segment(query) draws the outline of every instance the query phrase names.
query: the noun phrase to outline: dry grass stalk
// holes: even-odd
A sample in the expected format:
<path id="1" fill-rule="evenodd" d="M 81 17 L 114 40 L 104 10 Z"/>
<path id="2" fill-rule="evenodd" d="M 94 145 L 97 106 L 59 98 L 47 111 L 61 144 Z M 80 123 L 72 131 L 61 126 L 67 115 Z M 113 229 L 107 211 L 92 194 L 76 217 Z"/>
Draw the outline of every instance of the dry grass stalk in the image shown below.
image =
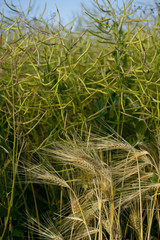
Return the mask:
<path id="1" fill-rule="evenodd" d="M 69 186 L 64 179 L 60 178 L 54 169 L 55 168 L 52 168 L 52 172 L 50 171 L 44 166 L 40 164 L 41 165 L 33 165 L 31 168 L 27 169 L 28 174 L 31 176 L 32 180 L 33 181 L 37 183 L 44 183 L 51 184 L 64 187 L 69 188 Z"/>
<path id="2" fill-rule="evenodd" d="M 31 174 L 36 182 L 45 182 L 49 184 L 56 184 L 67 188 L 69 192 L 70 202 L 70 207 L 63 209 L 63 215 L 67 215 L 61 223 L 61 232 L 62 236 L 66 236 L 67 240 L 92 238 L 92 235 L 100 240 L 107 239 L 108 235 L 110 240 L 122 238 L 120 217 L 124 209 L 130 212 L 130 226 L 135 229 L 133 232 L 137 236 L 139 240 L 142 240 L 145 235 L 142 231 L 150 231 L 142 228 L 144 228 L 144 217 L 143 206 L 154 197 L 155 191 L 158 197 L 159 191 L 159 182 L 152 183 L 153 174 L 150 169 L 156 169 L 151 153 L 146 150 L 140 150 L 133 147 L 121 140 L 113 141 L 111 136 L 111 142 L 109 145 L 109 138 L 105 143 L 105 152 L 104 145 L 98 144 L 102 140 L 98 138 L 93 141 L 87 142 L 87 146 L 80 142 L 75 144 L 57 144 L 56 147 L 43 149 L 43 153 L 51 158 L 51 163 L 59 161 L 65 166 L 73 167 L 73 171 L 68 171 L 68 181 L 66 181 L 58 175 L 52 165 L 48 168 L 41 165 L 34 166 L 28 170 Z M 97 144 L 97 149 L 95 146 L 95 141 Z M 103 150 L 102 154 L 99 153 Z M 76 180 L 78 177 L 78 183 Z"/>

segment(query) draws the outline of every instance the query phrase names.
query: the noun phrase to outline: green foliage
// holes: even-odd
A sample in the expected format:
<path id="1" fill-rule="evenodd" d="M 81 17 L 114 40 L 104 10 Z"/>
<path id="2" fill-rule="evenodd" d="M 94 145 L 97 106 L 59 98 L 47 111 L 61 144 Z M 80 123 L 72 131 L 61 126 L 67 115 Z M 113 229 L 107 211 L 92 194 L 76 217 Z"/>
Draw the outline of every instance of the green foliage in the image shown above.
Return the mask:
<path id="1" fill-rule="evenodd" d="M 18 172 L 20 160 L 30 163 L 37 161 L 42 164 L 45 160 L 39 156 L 39 150 L 45 147 L 49 147 L 52 141 L 62 140 L 66 142 L 70 138 L 75 138 L 73 132 L 87 141 L 89 133 L 94 129 L 103 134 L 107 132 L 104 122 L 117 133 L 117 139 L 121 136 L 131 144 L 136 145 L 138 149 L 143 149 L 153 156 L 156 173 L 151 167 L 147 169 L 148 173 L 152 173 L 150 183 L 159 184 L 159 124 L 160 116 L 159 105 L 160 101 L 159 66 L 159 13 L 155 22 L 151 23 L 147 20 L 136 16 L 132 6 L 132 1 L 122 7 L 124 8 L 115 11 L 108 0 L 101 5 L 96 0 L 97 11 L 93 14 L 86 10 L 86 14 L 92 21 L 86 30 L 76 30 L 72 31 L 72 27 L 63 27 L 59 21 L 58 26 L 51 26 L 43 20 L 43 13 L 40 18 L 28 21 L 26 15 L 14 6 L 7 5 L 15 14 L 13 18 L 9 18 L 1 13 L 0 29 L 2 33 L 0 40 L 0 176 L 0 233 L 1 239 L 26 239 L 26 234 L 29 239 L 34 239 L 34 231 L 26 231 L 24 224 L 24 218 L 32 230 L 34 223 L 29 221 L 28 213 L 35 217 L 39 228 L 41 211 L 51 215 L 55 212 L 59 212 L 62 217 L 62 208 L 67 202 L 63 188 L 48 185 L 40 186 L 28 182 L 25 186 L 21 180 L 21 173 Z M 57 163 L 53 163 L 54 167 L 58 173 L 62 173 L 61 177 L 67 178 L 72 170 L 63 168 Z M 158 191 L 156 189 L 154 202 L 152 206 L 153 212 L 147 212 L 147 217 L 156 221 L 153 217 L 154 209 L 158 208 Z M 154 236 L 154 230 L 149 226 L 148 234 Z M 123 221 L 128 227 L 130 216 L 126 221 L 124 216 Z M 125 195 L 124 190 L 120 189 L 121 193 Z M 134 235 L 130 229 L 132 240 Z"/>

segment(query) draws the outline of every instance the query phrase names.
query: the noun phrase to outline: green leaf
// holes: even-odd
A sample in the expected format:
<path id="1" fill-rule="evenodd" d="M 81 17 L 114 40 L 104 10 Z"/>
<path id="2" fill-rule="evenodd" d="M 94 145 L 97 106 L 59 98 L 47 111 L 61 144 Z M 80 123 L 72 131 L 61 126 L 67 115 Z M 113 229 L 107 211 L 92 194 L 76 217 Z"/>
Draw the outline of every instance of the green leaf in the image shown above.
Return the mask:
<path id="1" fill-rule="evenodd" d="M 6 217 L 8 212 L 6 207 L 0 204 L 0 217 Z"/>
<path id="2" fill-rule="evenodd" d="M 153 172 L 152 179 L 152 183 L 157 183 L 158 179 L 156 174 Z"/>
<path id="3" fill-rule="evenodd" d="M 16 228 L 13 232 L 12 236 L 14 237 L 18 237 L 23 238 L 24 236 L 24 232 L 21 230 L 17 229 Z"/>
<path id="4" fill-rule="evenodd" d="M 139 121 L 136 125 L 136 132 L 139 134 L 144 136 L 144 135 L 146 131 L 146 126 L 144 121 Z"/>

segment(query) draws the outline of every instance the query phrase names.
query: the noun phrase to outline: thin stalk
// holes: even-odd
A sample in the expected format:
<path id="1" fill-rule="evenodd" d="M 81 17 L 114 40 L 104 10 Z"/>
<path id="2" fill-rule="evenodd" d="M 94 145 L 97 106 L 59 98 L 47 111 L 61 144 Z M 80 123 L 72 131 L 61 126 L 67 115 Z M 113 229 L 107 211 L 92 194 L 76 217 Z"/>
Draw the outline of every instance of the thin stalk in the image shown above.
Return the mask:
<path id="1" fill-rule="evenodd" d="M 157 186 L 155 195 L 154 202 L 152 208 L 151 214 L 149 220 L 148 233 L 147 240 L 150 240 L 151 236 L 150 235 L 152 223 L 153 218 L 155 209 L 155 206 L 157 201 L 157 197 L 159 186 L 159 177 L 158 179 Z"/>
<path id="2" fill-rule="evenodd" d="M 77 197 L 73 189 L 71 187 L 70 189 L 74 196 L 77 202 L 79 208 L 84 222 L 88 235 L 89 239 L 92 240 L 91 237 L 91 236 L 88 229 L 84 214 L 83 213 L 82 209 L 79 202 Z"/>
<path id="3" fill-rule="evenodd" d="M 11 195 L 9 203 L 7 215 L 4 228 L 0 239 L 1 240 L 4 238 L 5 232 L 6 232 L 9 220 L 11 208 L 13 204 L 14 192 L 15 182 L 17 170 L 16 166 L 17 158 L 16 159 L 17 155 L 18 139 L 16 135 L 17 135 L 16 127 L 15 110 L 15 91 L 14 86 L 13 73 L 11 74 L 12 82 L 12 100 L 13 106 L 12 110 L 13 126 L 14 137 L 13 141 L 13 145 L 12 162 L 12 171 L 13 177 L 12 182 Z M 16 147 L 16 143 L 17 141 L 17 145 Z"/>
<path id="4" fill-rule="evenodd" d="M 140 221 L 141 227 L 140 240 L 143 240 L 143 214 L 142 216 L 143 212 L 142 203 L 141 188 L 141 184 L 140 175 L 139 166 L 138 159 L 136 156 L 137 164 L 137 170 L 138 174 L 139 186 L 139 191 L 140 205 Z"/>
<path id="5" fill-rule="evenodd" d="M 110 211 L 110 240 L 114 240 L 113 228 L 114 220 L 114 194 L 113 183 L 111 183 L 111 196 Z"/>
<path id="6" fill-rule="evenodd" d="M 36 215 L 37 219 L 37 223 L 39 231 L 40 233 L 41 230 L 39 216 L 37 202 L 35 193 L 34 188 L 32 183 L 31 182 L 31 187 L 33 195 L 34 202 L 35 206 Z"/>

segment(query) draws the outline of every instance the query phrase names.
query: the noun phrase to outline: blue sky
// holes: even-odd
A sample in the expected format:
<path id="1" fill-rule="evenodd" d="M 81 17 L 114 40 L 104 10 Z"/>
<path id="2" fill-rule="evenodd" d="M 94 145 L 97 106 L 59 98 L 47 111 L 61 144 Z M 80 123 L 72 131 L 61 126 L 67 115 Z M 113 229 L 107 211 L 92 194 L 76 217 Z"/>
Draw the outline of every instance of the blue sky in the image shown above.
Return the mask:
<path id="1" fill-rule="evenodd" d="M 81 7 L 81 3 L 83 3 L 88 9 L 92 9 L 93 0 L 32 0 L 31 2 L 34 7 L 32 12 L 30 16 L 32 17 L 34 16 L 38 17 L 42 12 L 44 8 L 46 3 L 47 5 L 44 17 L 49 19 L 56 14 L 57 17 L 56 8 L 56 4 L 58 8 L 61 16 L 62 24 L 66 24 L 74 18 L 78 13 L 80 16 L 82 8 Z M 29 4 L 29 0 L 7 0 L 5 1 L 9 4 L 11 3 L 18 7 L 23 8 L 24 11 L 27 12 L 28 4 Z M 0 10 L 1 12 L 3 8 L 5 12 L 5 16 L 6 15 L 10 14 L 4 3 L 4 0 L 0 0 Z M 155 1 L 151 0 L 134 0 L 135 3 L 139 2 L 140 3 L 152 3 Z M 112 3 L 116 2 L 116 0 L 110 0 L 111 4 Z M 123 0 L 117 0 L 119 4 L 120 5 L 122 1 Z M 124 0 L 124 2 L 128 2 L 130 0 Z M 98 1 L 101 2 L 101 0 Z"/>
<path id="2" fill-rule="evenodd" d="M 46 3 L 46 10 L 44 16 L 45 17 L 49 19 L 56 14 L 57 17 L 56 6 L 57 6 L 59 10 L 61 17 L 61 18 L 64 23 L 68 23 L 70 21 L 78 14 L 80 15 L 82 9 L 81 4 L 82 3 L 89 8 L 93 7 L 92 6 L 93 1 L 91 0 L 32 0 L 31 3 L 32 6 L 33 4 L 33 9 L 31 15 L 31 16 L 35 16 L 38 17 L 43 10 Z M 28 7 L 29 3 L 29 0 L 7 0 L 5 1 L 9 4 L 13 4 L 21 9 L 22 7 L 25 12 L 27 12 Z M 9 12 L 4 2 L 4 0 L 0 0 L 0 12 L 3 8 L 6 16 L 6 13 L 8 16 Z"/>

